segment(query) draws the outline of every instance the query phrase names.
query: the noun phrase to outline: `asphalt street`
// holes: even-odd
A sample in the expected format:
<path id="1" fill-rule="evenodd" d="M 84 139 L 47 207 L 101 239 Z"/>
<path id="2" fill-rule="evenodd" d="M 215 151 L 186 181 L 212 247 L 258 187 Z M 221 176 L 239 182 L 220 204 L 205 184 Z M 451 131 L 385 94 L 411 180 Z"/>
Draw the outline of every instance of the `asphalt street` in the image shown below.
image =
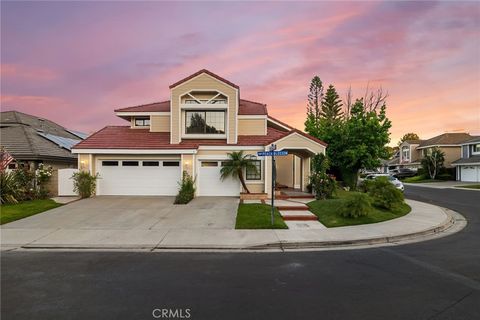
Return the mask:
<path id="1" fill-rule="evenodd" d="M 154 319 L 154 315 L 161 319 L 390 319 L 480 319 L 480 191 L 445 189 L 431 189 L 408 186 L 405 193 L 408 198 L 428 202 L 449 208 L 463 214 L 468 220 L 467 227 L 454 235 L 424 242 L 392 247 L 346 250 L 278 253 L 159 253 L 125 252 L 3 252 L 1 263 L 1 319 Z"/>

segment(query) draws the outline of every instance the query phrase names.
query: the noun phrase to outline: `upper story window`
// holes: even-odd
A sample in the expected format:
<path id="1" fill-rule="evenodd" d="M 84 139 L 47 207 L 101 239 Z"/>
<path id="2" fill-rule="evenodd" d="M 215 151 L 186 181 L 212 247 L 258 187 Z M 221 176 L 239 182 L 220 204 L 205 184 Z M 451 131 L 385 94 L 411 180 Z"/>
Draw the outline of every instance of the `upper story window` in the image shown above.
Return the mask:
<path id="1" fill-rule="evenodd" d="M 474 147 L 473 148 L 472 153 L 475 154 L 480 154 L 480 144 L 476 144 L 472 146 Z"/>
<path id="2" fill-rule="evenodd" d="M 185 124 L 185 134 L 225 134 L 225 111 L 186 111 Z"/>
<path id="3" fill-rule="evenodd" d="M 150 118 L 148 117 L 136 117 L 134 120 L 134 125 L 137 127 L 149 127 L 150 125 Z"/>
<path id="4" fill-rule="evenodd" d="M 408 146 L 404 146 L 403 148 L 402 146 L 402 158 L 405 162 L 406 161 L 410 160 L 410 148 Z"/>

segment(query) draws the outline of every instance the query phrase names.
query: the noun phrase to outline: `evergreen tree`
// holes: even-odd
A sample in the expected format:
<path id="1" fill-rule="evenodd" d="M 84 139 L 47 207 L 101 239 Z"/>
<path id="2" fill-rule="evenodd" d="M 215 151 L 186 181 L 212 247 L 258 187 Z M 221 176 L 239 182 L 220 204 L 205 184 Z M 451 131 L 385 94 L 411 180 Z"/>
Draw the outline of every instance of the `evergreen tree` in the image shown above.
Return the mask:
<path id="1" fill-rule="evenodd" d="M 323 101 L 321 113 L 321 117 L 326 120 L 327 123 L 338 120 L 343 116 L 342 108 L 343 104 L 334 86 L 331 83 L 326 91 L 325 97 Z"/>
<path id="2" fill-rule="evenodd" d="M 322 107 L 323 99 L 323 84 L 321 80 L 317 75 L 311 81 L 308 97 L 307 112 L 307 118 L 305 122 L 305 131 L 313 136 L 318 137 L 320 132 L 320 123 Z"/>

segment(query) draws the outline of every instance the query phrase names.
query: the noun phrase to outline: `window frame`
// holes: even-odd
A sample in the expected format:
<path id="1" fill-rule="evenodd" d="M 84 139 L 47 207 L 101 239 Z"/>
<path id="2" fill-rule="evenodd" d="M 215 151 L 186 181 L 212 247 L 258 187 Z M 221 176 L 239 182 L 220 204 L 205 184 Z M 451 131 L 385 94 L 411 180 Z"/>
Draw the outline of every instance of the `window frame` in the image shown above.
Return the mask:
<path id="1" fill-rule="evenodd" d="M 184 130 L 184 134 L 187 135 L 225 135 L 226 133 L 226 128 L 227 120 L 226 118 L 227 114 L 226 110 L 185 110 Z M 222 120 L 223 118 L 223 125 L 222 132 L 210 133 L 206 132 L 208 124 L 207 121 L 207 113 L 222 113 L 223 115 Z M 189 116 L 189 113 L 196 113 L 203 114 L 203 118 L 205 122 L 205 125 L 203 129 L 203 132 L 188 132 L 188 128 L 187 124 Z M 216 128 L 215 128 L 218 132 L 220 130 Z"/>
<path id="2" fill-rule="evenodd" d="M 137 160 L 122 160 L 122 167 L 139 167 L 140 165 L 139 161 Z"/>
<path id="3" fill-rule="evenodd" d="M 118 167 L 119 165 L 119 161 L 117 160 L 102 160 L 102 167 Z"/>
<path id="4" fill-rule="evenodd" d="M 480 143 L 475 143 L 477 144 L 473 144 L 472 147 L 472 155 L 475 155 L 480 154 Z M 478 151 L 476 151 L 477 145 L 478 147 Z"/>
<path id="5" fill-rule="evenodd" d="M 257 163 L 258 163 L 257 169 L 257 173 L 253 174 L 254 173 L 249 173 L 256 176 L 254 177 L 255 178 L 249 177 L 248 167 L 245 171 L 245 176 L 246 180 L 251 181 L 261 181 L 262 179 L 262 161 L 257 159 L 253 159 L 250 161 Z M 258 175 L 258 179 L 257 177 Z"/>
<path id="6" fill-rule="evenodd" d="M 134 126 L 137 127 L 142 127 L 142 128 L 146 127 L 150 127 L 150 117 L 134 117 Z M 137 124 L 137 121 L 141 121 L 144 123 L 142 124 Z M 147 123 L 149 124 L 146 124 Z"/>

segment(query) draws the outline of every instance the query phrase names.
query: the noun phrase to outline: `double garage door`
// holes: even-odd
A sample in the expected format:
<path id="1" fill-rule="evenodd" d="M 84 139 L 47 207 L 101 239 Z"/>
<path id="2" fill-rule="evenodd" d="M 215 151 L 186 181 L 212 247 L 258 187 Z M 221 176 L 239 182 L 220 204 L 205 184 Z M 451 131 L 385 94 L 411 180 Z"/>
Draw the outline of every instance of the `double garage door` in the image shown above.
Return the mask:
<path id="1" fill-rule="evenodd" d="M 96 167 L 100 177 L 98 181 L 98 188 L 97 193 L 100 195 L 176 195 L 179 187 L 178 183 L 181 179 L 181 169 L 179 160 L 125 160 L 119 159 L 109 160 L 101 160 L 97 161 Z"/>
<path id="2" fill-rule="evenodd" d="M 461 166 L 461 181 L 470 182 L 480 182 L 480 166 Z"/>

